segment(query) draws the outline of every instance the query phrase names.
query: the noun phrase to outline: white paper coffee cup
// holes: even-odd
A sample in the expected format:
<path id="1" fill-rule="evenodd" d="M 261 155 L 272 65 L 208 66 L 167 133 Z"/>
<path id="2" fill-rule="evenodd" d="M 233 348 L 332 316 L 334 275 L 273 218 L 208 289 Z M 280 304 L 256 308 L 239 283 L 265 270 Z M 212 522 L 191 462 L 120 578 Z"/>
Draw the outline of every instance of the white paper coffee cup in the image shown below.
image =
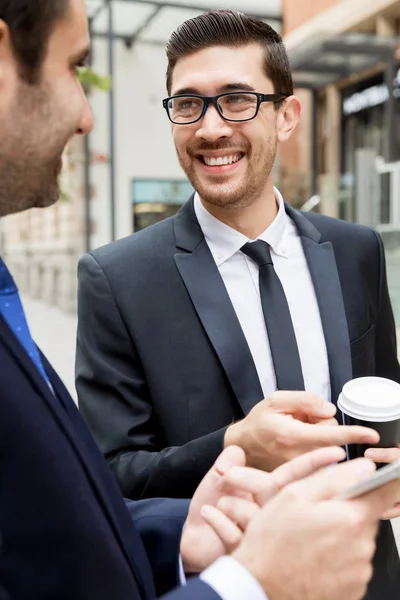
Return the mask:
<path id="1" fill-rule="evenodd" d="M 377 377 L 364 377 L 351 380 L 345 384 L 338 400 L 338 407 L 343 415 L 343 424 L 348 425 L 360 425 L 369 427 L 377 431 L 380 436 L 380 442 L 375 446 L 385 448 L 396 447 L 400 442 L 400 384 L 388 379 Z M 359 444 L 348 445 L 348 453 L 350 458 L 355 458 L 359 456 L 363 456 L 367 446 Z"/>
<path id="2" fill-rule="evenodd" d="M 400 384 L 388 379 L 377 377 L 364 377 L 349 381 L 344 386 L 338 401 L 338 408 L 349 416 L 361 420 L 377 422 L 386 422 L 400 419 Z"/>

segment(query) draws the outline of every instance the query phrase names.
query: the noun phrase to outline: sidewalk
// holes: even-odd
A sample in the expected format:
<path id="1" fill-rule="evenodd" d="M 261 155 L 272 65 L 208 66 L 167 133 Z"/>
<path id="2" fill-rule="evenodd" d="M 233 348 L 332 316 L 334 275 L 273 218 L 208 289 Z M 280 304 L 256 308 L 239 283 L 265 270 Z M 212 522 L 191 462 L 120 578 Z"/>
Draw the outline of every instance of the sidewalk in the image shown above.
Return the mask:
<path id="1" fill-rule="evenodd" d="M 26 313 L 32 336 L 42 351 L 50 361 L 76 402 L 76 395 L 74 381 L 74 370 L 76 339 L 77 319 L 75 315 L 66 313 L 55 307 L 48 305 L 41 301 L 32 299 L 23 295 L 22 300 Z"/>
<path id="2" fill-rule="evenodd" d="M 47 357 L 64 382 L 74 399 L 76 400 L 76 395 L 74 383 L 74 368 L 76 337 L 77 320 L 75 316 L 64 312 L 54 307 L 49 306 L 42 302 L 26 297 L 22 298 L 24 306 L 30 326 L 32 335 L 36 342 Z M 395 531 L 400 552 L 400 518 L 393 520 L 393 524 Z M 400 348 L 400 335 L 398 335 L 399 343 Z"/>

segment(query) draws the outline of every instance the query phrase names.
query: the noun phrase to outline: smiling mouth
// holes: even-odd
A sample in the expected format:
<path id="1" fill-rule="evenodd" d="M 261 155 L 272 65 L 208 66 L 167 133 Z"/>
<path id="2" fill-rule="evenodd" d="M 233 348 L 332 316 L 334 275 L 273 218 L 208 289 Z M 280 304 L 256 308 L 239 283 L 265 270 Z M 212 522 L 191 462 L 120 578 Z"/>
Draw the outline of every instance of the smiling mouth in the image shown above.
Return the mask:
<path id="1" fill-rule="evenodd" d="M 244 157 L 244 153 L 240 152 L 230 155 L 223 156 L 217 157 L 213 157 L 201 155 L 198 156 L 199 160 L 204 164 L 211 167 L 231 165 L 240 161 Z"/>

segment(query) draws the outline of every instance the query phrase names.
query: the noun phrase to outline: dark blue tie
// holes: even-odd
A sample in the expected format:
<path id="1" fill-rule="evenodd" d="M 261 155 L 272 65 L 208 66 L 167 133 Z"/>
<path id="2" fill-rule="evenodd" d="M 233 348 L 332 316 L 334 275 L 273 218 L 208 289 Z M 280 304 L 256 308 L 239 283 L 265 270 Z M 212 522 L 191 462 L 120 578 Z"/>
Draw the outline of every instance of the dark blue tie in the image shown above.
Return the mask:
<path id="1" fill-rule="evenodd" d="M 17 288 L 13 279 L 2 259 L 0 257 L 0 313 L 31 359 L 49 386 L 51 387 L 49 379 L 44 369 L 38 349 L 31 336 Z"/>
<path id="2" fill-rule="evenodd" d="M 305 390 L 304 382 L 298 348 L 288 304 L 283 287 L 278 276 L 275 271 L 268 244 L 260 239 L 254 242 L 245 244 L 240 250 L 251 258 L 259 267 L 259 287 L 263 312 L 268 334 L 278 390 Z"/>

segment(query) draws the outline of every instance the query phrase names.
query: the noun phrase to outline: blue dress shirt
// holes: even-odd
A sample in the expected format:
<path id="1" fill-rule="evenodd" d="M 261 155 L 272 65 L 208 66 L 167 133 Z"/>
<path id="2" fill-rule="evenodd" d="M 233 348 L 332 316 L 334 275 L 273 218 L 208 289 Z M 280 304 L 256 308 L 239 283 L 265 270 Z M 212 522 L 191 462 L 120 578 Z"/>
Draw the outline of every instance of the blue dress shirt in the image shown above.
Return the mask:
<path id="1" fill-rule="evenodd" d="M 0 314 L 1 314 L 11 330 L 17 338 L 32 361 L 50 388 L 51 386 L 48 376 L 43 366 L 38 349 L 32 338 L 16 285 L 8 269 L 0 256 Z"/>

